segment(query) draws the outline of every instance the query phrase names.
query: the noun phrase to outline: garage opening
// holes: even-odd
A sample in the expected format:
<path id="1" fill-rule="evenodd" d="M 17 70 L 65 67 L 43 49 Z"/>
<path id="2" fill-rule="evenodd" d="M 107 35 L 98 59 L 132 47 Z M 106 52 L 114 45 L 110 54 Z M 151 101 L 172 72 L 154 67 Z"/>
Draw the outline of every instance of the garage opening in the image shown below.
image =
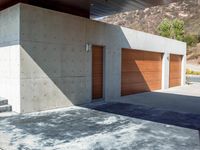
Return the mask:
<path id="1" fill-rule="evenodd" d="M 138 50 L 128 49 L 122 49 L 121 79 L 121 96 L 129 95 L 139 93 L 152 91 L 161 89 L 162 79 L 162 53 L 150 52 Z"/>
<path id="2" fill-rule="evenodd" d="M 103 97 L 103 49 L 105 49 L 101 46 L 92 46 L 92 98 L 93 100 L 98 99 L 104 98 Z"/>
<path id="3" fill-rule="evenodd" d="M 181 84 L 181 72 L 182 68 L 181 70 L 182 66 L 181 68 L 182 64 L 182 56 L 180 55 L 170 54 L 170 72 L 169 83 L 169 87 L 171 87 L 180 86 Z"/>

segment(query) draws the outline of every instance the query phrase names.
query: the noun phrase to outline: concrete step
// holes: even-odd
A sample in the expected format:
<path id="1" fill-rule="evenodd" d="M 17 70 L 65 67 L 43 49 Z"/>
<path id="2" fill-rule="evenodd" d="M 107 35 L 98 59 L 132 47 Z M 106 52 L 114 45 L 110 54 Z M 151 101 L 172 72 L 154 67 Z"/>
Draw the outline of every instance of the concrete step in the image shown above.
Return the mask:
<path id="1" fill-rule="evenodd" d="M 0 113 L 4 112 L 8 112 L 12 111 L 12 106 L 10 105 L 4 105 L 0 106 Z"/>
<path id="2" fill-rule="evenodd" d="M 8 105 L 8 100 L 4 99 L 1 100 L 0 98 L 0 106 L 7 105 Z"/>

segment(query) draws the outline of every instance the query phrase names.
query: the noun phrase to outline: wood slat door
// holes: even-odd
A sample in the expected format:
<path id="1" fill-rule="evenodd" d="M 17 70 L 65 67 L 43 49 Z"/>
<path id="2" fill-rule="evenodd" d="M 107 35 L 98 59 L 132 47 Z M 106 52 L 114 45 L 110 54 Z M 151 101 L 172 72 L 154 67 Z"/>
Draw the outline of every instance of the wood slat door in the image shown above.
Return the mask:
<path id="1" fill-rule="evenodd" d="M 162 89 L 161 88 L 162 74 L 162 54 L 160 53 L 149 52 L 136 50 L 128 49 L 122 49 L 122 60 L 121 81 L 121 94 L 122 96 L 126 95 L 130 95 L 132 94 L 145 92 Z"/>
<path id="2" fill-rule="evenodd" d="M 170 57 L 170 72 L 169 83 L 169 87 L 171 87 L 180 86 L 181 84 L 181 72 L 182 68 L 181 70 L 182 66 L 181 68 L 182 64 L 182 57 L 181 55 L 177 55 L 171 54 Z"/>
<path id="3" fill-rule="evenodd" d="M 92 46 L 92 99 L 99 99 L 103 97 L 103 47 L 101 46 Z"/>

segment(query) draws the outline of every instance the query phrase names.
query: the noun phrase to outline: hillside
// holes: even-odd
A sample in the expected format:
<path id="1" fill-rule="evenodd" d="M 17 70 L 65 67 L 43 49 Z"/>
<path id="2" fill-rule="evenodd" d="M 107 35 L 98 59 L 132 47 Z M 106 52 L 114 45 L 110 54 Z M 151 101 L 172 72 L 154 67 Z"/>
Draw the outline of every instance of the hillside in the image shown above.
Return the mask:
<path id="1" fill-rule="evenodd" d="M 157 28 L 160 23 L 164 18 L 173 19 L 180 19 L 184 21 L 185 23 L 185 30 L 186 34 L 196 35 L 200 35 L 200 4 L 198 4 L 198 0 L 184 0 L 176 3 L 172 3 L 168 5 L 159 6 L 148 8 L 144 10 L 139 10 L 128 12 L 126 12 L 106 17 L 101 20 L 102 21 L 108 23 L 122 26 L 149 33 L 154 34 L 158 34 L 157 32 Z M 193 64 L 199 65 L 200 63 L 200 44 L 196 44 L 198 45 L 192 47 L 188 47 L 187 57 L 188 61 L 188 63 Z"/>
<path id="2" fill-rule="evenodd" d="M 152 7 L 153 8 L 147 8 L 144 10 L 139 10 L 128 12 L 118 14 L 111 16 L 106 17 L 101 21 L 113 24 L 131 28 L 142 31 L 154 34 L 157 34 L 156 29 L 158 25 L 164 18 L 173 19 L 178 18 L 185 21 L 185 29 L 187 33 L 196 34 L 200 34 L 200 5 L 197 4 L 196 0 L 184 0 L 186 1 L 181 1 L 177 3 L 172 3 L 168 5 Z"/>

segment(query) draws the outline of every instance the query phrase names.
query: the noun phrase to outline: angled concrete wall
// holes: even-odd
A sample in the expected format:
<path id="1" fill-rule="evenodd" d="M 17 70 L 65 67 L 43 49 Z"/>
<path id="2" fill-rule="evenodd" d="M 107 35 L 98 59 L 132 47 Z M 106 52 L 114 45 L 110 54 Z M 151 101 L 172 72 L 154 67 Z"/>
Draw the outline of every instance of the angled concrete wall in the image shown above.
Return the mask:
<path id="1" fill-rule="evenodd" d="M 21 44 L 21 100 L 22 112 L 27 112 L 44 110 L 68 106 L 75 104 L 81 104 L 89 102 L 90 96 L 89 85 L 88 83 L 90 78 L 89 65 L 90 55 L 85 52 L 85 19 L 77 17 L 70 17 L 70 15 L 59 13 L 52 11 L 21 4 L 21 26 L 20 24 Z"/>
<path id="2" fill-rule="evenodd" d="M 120 97 L 121 87 L 121 48 L 129 48 L 149 51 L 160 52 L 165 56 L 163 60 L 163 88 L 168 88 L 167 81 L 169 77 L 168 71 L 169 64 L 168 57 L 169 53 L 184 55 L 186 54 L 186 44 L 181 42 L 141 32 L 117 26 L 107 24 L 71 15 L 58 12 L 37 7 L 24 4 L 15 5 L 20 9 L 20 29 L 18 30 L 20 33 L 20 56 L 18 57 L 20 60 L 20 68 L 17 69 L 20 70 L 20 99 L 20 108 L 19 112 L 23 113 L 28 112 L 38 111 L 68 106 L 72 105 L 83 104 L 91 102 L 92 86 L 92 69 L 92 62 L 91 58 L 92 54 L 91 50 L 87 52 L 85 47 L 86 43 L 104 46 L 104 98 L 107 102 L 112 99 L 116 99 Z M 183 66 L 185 65 L 185 61 L 183 61 Z M 184 79 L 184 72 L 183 74 L 183 81 Z"/>
<path id="3" fill-rule="evenodd" d="M 19 5 L 16 5 L 0 12 L 0 96 L 8 99 L 10 104 L 13 106 L 13 110 L 19 112 L 20 112 L 20 56 L 19 58 L 20 53 L 19 38 L 20 37 L 19 30 L 19 22 L 20 18 L 19 14 L 20 10 Z"/>

